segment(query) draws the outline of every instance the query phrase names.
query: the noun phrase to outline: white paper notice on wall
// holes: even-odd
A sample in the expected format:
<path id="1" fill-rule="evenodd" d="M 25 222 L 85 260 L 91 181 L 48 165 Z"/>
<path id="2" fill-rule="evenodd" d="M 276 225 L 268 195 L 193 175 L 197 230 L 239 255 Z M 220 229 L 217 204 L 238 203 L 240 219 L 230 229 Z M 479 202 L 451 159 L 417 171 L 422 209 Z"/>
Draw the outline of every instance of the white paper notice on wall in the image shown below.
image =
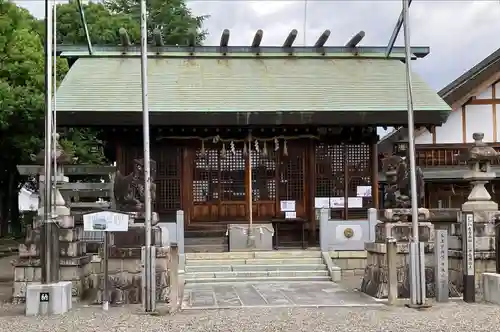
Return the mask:
<path id="1" fill-rule="evenodd" d="M 363 197 L 348 197 L 348 208 L 362 208 L 363 206 Z M 332 209 L 339 208 L 344 208 L 345 201 L 344 197 L 331 197 L 330 200 L 330 206 Z"/>
<path id="2" fill-rule="evenodd" d="M 371 197 L 372 195 L 372 187 L 370 186 L 357 186 L 357 197 Z"/>
<path id="3" fill-rule="evenodd" d="M 344 197 L 330 197 L 329 202 L 330 200 L 330 208 L 334 209 L 337 208 L 344 208 L 344 201 L 345 203 Z"/>
<path id="4" fill-rule="evenodd" d="M 295 212 L 295 201 L 291 200 L 283 200 L 285 201 L 280 201 L 280 208 L 282 212 Z"/>
<path id="5" fill-rule="evenodd" d="M 319 209 L 322 208 L 330 208 L 330 199 L 327 197 L 315 197 L 315 208 Z"/>
<path id="6" fill-rule="evenodd" d="M 285 219 L 296 219 L 296 212 L 294 211 L 289 211 L 285 212 Z"/>
<path id="7" fill-rule="evenodd" d="M 351 208 L 362 208 L 363 206 L 363 197 L 349 197 L 348 200 L 348 207 Z"/>

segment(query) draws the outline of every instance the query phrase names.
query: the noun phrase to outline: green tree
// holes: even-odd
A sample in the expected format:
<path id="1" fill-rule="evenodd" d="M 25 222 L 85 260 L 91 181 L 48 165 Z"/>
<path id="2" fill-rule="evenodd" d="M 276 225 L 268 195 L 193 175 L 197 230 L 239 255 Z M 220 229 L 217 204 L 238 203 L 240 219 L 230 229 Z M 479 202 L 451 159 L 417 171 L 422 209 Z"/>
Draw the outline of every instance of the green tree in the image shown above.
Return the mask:
<path id="1" fill-rule="evenodd" d="M 193 15 L 192 11 L 187 6 L 185 0 L 149 0 L 146 2 L 147 10 L 147 15 L 148 31 L 151 37 L 153 29 L 159 29 L 162 33 L 163 38 L 166 45 L 185 45 L 193 34 L 196 39 L 197 44 L 201 44 L 206 39 L 207 31 L 202 29 L 204 21 L 209 17 L 208 15 L 198 16 Z M 134 22 L 140 22 L 140 0 L 104 0 L 104 6 L 110 10 L 113 14 L 125 14 L 133 18 Z"/>

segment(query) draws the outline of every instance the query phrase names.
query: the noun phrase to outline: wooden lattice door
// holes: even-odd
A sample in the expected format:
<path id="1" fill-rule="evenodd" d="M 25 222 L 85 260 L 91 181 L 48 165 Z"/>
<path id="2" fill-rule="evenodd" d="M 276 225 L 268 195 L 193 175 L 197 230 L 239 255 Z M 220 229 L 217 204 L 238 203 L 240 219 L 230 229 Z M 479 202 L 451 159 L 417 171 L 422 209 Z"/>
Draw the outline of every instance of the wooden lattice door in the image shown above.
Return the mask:
<path id="1" fill-rule="evenodd" d="M 218 145 L 211 147 L 205 147 L 196 149 L 194 159 L 192 191 L 192 196 L 193 204 L 191 217 L 191 221 L 235 221 L 244 219 L 246 215 L 245 186 L 245 160 L 243 156 L 243 146 L 235 148 L 234 153 L 228 152 L 221 154 L 221 149 Z"/>
<path id="2" fill-rule="evenodd" d="M 259 151 L 252 150 L 251 154 L 252 168 L 252 195 L 253 207 L 252 211 L 253 219 L 257 221 L 264 221 L 277 216 L 277 209 L 279 209 L 279 202 L 277 202 L 277 184 L 279 180 L 279 174 L 277 170 L 278 158 L 278 153 L 273 150 L 269 151 L 267 155 L 264 155 Z"/>
<path id="3" fill-rule="evenodd" d="M 285 154 L 283 150 L 279 150 L 279 173 L 278 196 L 279 200 L 276 205 L 279 207 L 279 201 L 291 201 L 295 201 L 296 214 L 298 218 L 307 218 L 305 200 L 306 202 L 305 178 L 305 146 L 301 144 L 301 141 L 296 141 L 295 144 L 290 144 L 287 147 L 287 153 Z"/>

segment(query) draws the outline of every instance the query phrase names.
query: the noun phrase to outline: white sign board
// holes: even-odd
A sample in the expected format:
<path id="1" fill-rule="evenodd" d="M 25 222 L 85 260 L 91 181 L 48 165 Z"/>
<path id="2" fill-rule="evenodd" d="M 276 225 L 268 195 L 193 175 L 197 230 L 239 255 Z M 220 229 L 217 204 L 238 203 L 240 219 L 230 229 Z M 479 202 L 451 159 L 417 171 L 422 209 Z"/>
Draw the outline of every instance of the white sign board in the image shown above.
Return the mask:
<path id="1" fill-rule="evenodd" d="M 363 197 L 348 197 L 348 208 L 362 208 L 363 206 Z M 345 201 L 344 197 L 331 197 L 330 200 L 330 207 L 333 209 L 340 208 L 344 208 L 345 202 Z"/>
<path id="2" fill-rule="evenodd" d="M 285 200 L 280 202 L 280 207 L 282 212 L 293 212 L 296 210 L 295 201 L 291 200 Z"/>
<path id="3" fill-rule="evenodd" d="M 475 275 L 475 266 L 474 262 L 475 258 L 474 249 L 474 217 L 472 213 L 467 213 L 465 219 L 465 235 L 466 239 L 465 243 L 466 251 L 465 257 L 466 265 L 466 275 Z"/>
<path id="4" fill-rule="evenodd" d="M 285 219 L 294 219 L 298 218 L 296 217 L 296 213 L 295 211 L 291 212 L 293 211 L 289 211 L 285 212 Z"/>
<path id="5" fill-rule="evenodd" d="M 320 208 L 330 208 L 330 199 L 327 197 L 315 197 L 315 208 L 319 209 Z"/>
<path id="6" fill-rule="evenodd" d="M 83 215 L 84 227 L 84 231 L 92 231 L 121 232 L 128 231 L 129 219 L 129 215 L 125 213 L 116 212 L 110 211 L 101 211 Z"/>
<path id="7" fill-rule="evenodd" d="M 370 186 L 357 186 L 357 197 L 371 197 L 372 195 L 372 187 Z"/>

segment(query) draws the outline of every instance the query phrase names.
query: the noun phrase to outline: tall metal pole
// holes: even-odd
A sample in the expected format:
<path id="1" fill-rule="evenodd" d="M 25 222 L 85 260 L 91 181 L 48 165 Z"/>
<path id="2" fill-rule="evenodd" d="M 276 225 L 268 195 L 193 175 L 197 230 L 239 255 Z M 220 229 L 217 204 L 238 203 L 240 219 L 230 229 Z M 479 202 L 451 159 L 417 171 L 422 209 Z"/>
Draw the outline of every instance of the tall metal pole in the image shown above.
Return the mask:
<path id="1" fill-rule="evenodd" d="M 57 109 L 56 105 L 57 101 L 57 58 L 56 54 L 57 48 L 57 4 L 56 0 L 53 0 L 53 54 L 54 52 L 53 61 L 53 116 L 52 139 L 52 150 L 55 155 L 57 148 Z M 57 160 L 55 157 L 53 160 L 53 175 L 55 180 L 52 182 L 54 192 L 55 192 L 57 183 Z M 55 208 L 56 204 L 54 199 L 53 205 L 55 213 Z"/>
<path id="2" fill-rule="evenodd" d="M 418 205 L 417 194 L 416 171 L 415 145 L 414 138 L 414 120 L 412 87 L 411 66 L 410 36 L 409 17 L 409 0 L 403 0 L 403 17 L 405 53 L 406 82 L 407 90 L 408 129 L 410 173 L 411 196 L 412 214 L 412 245 L 410 255 L 410 266 L 411 276 L 410 299 L 412 305 L 421 305 L 425 296 L 421 295 L 422 285 L 420 285 L 421 277 L 420 250 L 419 245 L 418 222 Z"/>
<path id="3" fill-rule="evenodd" d="M 152 312 L 155 308 L 155 294 L 152 294 L 154 289 L 152 283 L 154 276 L 152 274 L 152 243 L 151 235 L 152 221 L 151 183 L 150 168 L 150 142 L 149 119 L 148 96 L 147 58 L 148 45 L 147 44 L 147 19 L 146 0 L 141 0 L 140 4 L 141 46 L 141 76 L 142 98 L 143 125 L 144 163 L 144 174 L 145 184 L 144 189 L 145 203 L 145 253 L 144 272 L 145 280 L 143 280 L 145 291 L 145 297 L 143 301 L 145 312 Z"/>
<path id="4" fill-rule="evenodd" d="M 303 42 L 305 48 L 308 45 L 306 44 L 307 38 L 306 32 L 307 28 L 307 14 L 308 4 L 308 0 L 304 0 L 304 10 L 303 27 L 303 35 L 304 33 Z"/>
<path id="5" fill-rule="evenodd" d="M 52 71 L 52 51 L 53 36 L 52 1 L 45 0 L 45 20 L 46 25 L 45 36 L 45 104 L 46 108 L 45 123 L 45 139 L 44 186 L 44 213 L 43 236 L 43 251 L 41 256 L 42 262 L 42 283 L 49 283 L 56 282 L 58 278 L 57 260 L 56 253 L 58 257 L 57 245 L 54 241 L 58 241 L 57 230 L 52 214 L 52 179 L 51 175 L 52 159 L 52 80 L 53 76 Z"/>

